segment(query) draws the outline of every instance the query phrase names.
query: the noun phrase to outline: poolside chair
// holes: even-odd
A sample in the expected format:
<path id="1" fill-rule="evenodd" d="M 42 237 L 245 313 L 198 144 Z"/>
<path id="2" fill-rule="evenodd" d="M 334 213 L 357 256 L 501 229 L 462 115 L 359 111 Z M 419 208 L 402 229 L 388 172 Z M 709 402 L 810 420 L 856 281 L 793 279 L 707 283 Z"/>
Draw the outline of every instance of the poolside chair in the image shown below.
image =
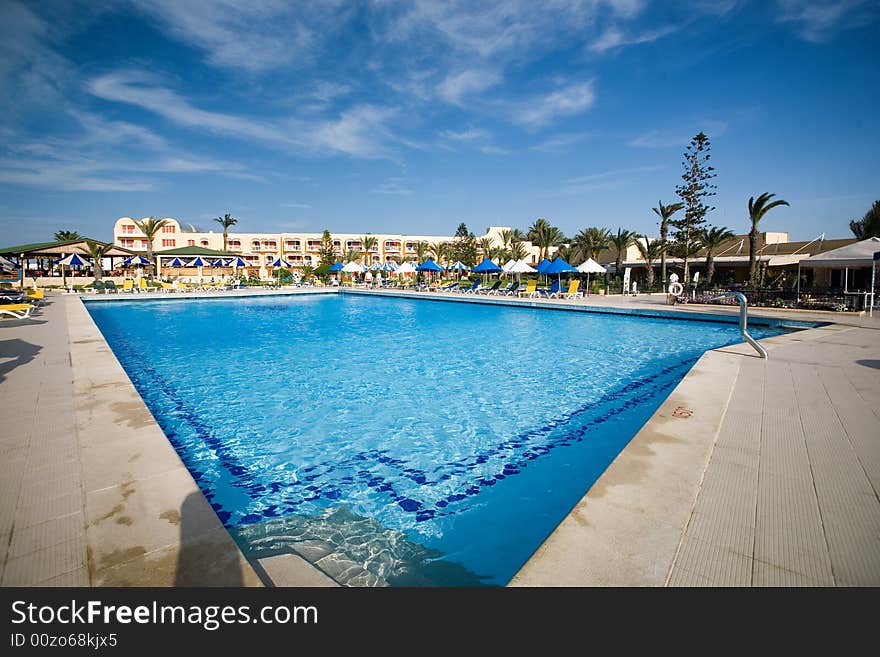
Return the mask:
<path id="1" fill-rule="evenodd" d="M 437 291 L 442 292 L 446 292 L 455 290 L 458 286 L 458 282 L 452 282 L 440 288 L 439 287 Z"/>
<path id="2" fill-rule="evenodd" d="M 33 303 L 36 306 L 42 305 L 44 302 L 45 293 L 43 289 L 27 289 L 26 296 L 29 302 Z"/>
<path id="3" fill-rule="evenodd" d="M 515 281 L 513 281 L 503 288 L 501 288 L 493 292 L 489 292 L 489 294 L 498 295 L 508 296 L 514 291 L 518 288 L 519 284 Z"/>
<path id="4" fill-rule="evenodd" d="M 526 288 L 523 291 L 519 292 L 519 296 L 523 296 L 529 298 L 534 297 L 538 295 L 537 288 L 537 279 L 532 279 L 527 282 Z"/>
<path id="5" fill-rule="evenodd" d="M 173 284 L 162 281 L 160 283 L 162 291 L 165 293 L 177 292 L 178 288 Z"/>
<path id="6" fill-rule="evenodd" d="M 105 293 L 115 293 L 119 292 L 119 289 L 112 280 L 108 280 L 104 282 Z"/>
<path id="7" fill-rule="evenodd" d="M 565 298 L 570 299 L 578 297 L 583 297 L 583 293 L 579 291 L 580 280 L 577 279 L 570 282 L 569 286 L 568 291 L 561 294 Z"/>
<path id="8" fill-rule="evenodd" d="M 470 287 L 459 290 L 464 294 L 471 293 L 475 293 L 481 286 L 481 279 L 479 277 L 475 279 Z"/>
<path id="9" fill-rule="evenodd" d="M 17 319 L 24 319 L 29 318 L 34 306 L 27 303 L 22 303 L 18 304 L 6 304 L 0 305 L 0 316 L 8 316 Z"/>
<path id="10" fill-rule="evenodd" d="M 550 290 L 543 290 L 539 293 L 548 298 L 552 298 L 555 296 L 557 296 L 560 290 L 560 283 L 558 279 L 552 283 Z"/>
<path id="11" fill-rule="evenodd" d="M 128 279 L 128 278 L 123 281 L 123 286 L 121 290 L 123 292 L 134 292 L 134 283 L 133 279 Z"/>
<path id="12" fill-rule="evenodd" d="M 502 281 L 500 280 L 495 281 L 492 286 L 480 288 L 474 291 L 474 294 L 482 294 L 486 295 L 493 294 L 497 292 L 501 285 Z"/>
<path id="13" fill-rule="evenodd" d="M 142 278 L 138 279 L 138 291 L 141 292 L 148 292 L 151 290 L 150 289 L 145 278 Z"/>

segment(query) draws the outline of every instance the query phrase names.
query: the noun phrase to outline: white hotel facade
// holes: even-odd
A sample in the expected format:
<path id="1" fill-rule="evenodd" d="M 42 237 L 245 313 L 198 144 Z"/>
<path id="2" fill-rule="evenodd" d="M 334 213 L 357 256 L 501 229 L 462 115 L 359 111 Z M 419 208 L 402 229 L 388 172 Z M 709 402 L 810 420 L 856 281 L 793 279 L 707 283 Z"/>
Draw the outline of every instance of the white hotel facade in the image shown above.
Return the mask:
<path id="1" fill-rule="evenodd" d="M 317 266 L 322 233 L 254 233 L 228 232 L 226 251 L 239 255 L 253 267 L 264 267 L 280 257 L 287 261 L 294 267 Z M 450 245 L 456 240 L 453 236 L 439 235 L 366 234 L 377 239 L 369 253 L 363 253 L 362 234 L 331 232 L 335 251 L 339 257 L 352 249 L 363 254 L 361 260 L 366 266 L 393 258 L 401 260 L 415 260 L 419 242 L 426 242 L 429 246 L 441 242 Z M 152 245 L 154 252 L 183 247 L 201 247 L 219 251 L 223 250 L 223 231 L 196 232 L 184 229 L 177 219 L 166 218 L 166 223 L 155 236 Z M 147 239 L 130 217 L 120 217 L 115 223 L 113 231 L 113 244 L 137 251 L 147 251 Z M 500 233 L 508 227 L 489 227 L 484 235 L 476 237 L 492 239 L 492 246 L 502 246 Z M 527 252 L 526 262 L 536 265 L 539 249 L 528 242 L 523 242 Z"/>

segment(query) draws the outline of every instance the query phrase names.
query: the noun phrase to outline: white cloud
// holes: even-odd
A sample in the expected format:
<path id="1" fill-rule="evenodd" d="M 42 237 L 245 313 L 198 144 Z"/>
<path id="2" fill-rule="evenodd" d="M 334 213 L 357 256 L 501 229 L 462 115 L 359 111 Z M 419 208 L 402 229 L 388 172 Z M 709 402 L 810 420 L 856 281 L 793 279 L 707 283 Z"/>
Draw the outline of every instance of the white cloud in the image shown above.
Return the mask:
<path id="1" fill-rule="evenodd" d="M 668 26 L 655 30 L 633 35 L 627 35 L 615 26 L 611 26 L 604 31 L 597 39 L 590 44 L 589 49 L 594 52 L 603 53 L 609 50 L 625 46 L 652 42 L 670 34 L 676 30 L 676 27 Z"/>
<path id="2" fill-rule="evenodd" d="M 629 142 L 629 146 L 641 148 L 661 148 L 682 147 L 688 144 L 696 132 L 675 131 L 652 129 L 636 137 Z M 718 120 L 705 120 L 697 124 L 697 131 L 703 131 L 711 138 L 715 138 L 725 134 L 728 128 L 727 122 Z"/>
<path id="3" fill-rule="evenodd" d="M 567 179 L 562 181 L 562 187 L 547 195 L 555 197 L 577 195 L 600 190 L 617 189 L 627 184 L 632 184 L 639 178 L 639 174 L 654 172 L 666 168 L 661 165 L 651 165 L 638 167 L 610 170 Z"/>
<path id="4" fill-rule="evenodd" d="M 457 142 L 469 142 L 488 139 L 490 136 L 488 132 L 478 128 L 469 128 L 462 131 L 458 131 L 447 130 L 442 132 L 440 136 L 445 139 Z"/>
<path id="5" fill-rule="evenodd" d="M 370 191 L 375 194 L 386 195 L 410 195 L 414 192 L 404 185 L 403 179 L 396 177 L 389 178 L 377 187 Z"/>
<path id="6" fill-rule="evenodd" d="M 94 79 L 87 85 L 92 94 L 103 99 L 137 106 L 155 113 L 172 122 L 194 130 L 210 132 L 234 139 L 257 140 L 273 148 L 321 153 L 330 151 L 364 158 L 387 157 L 388 151 L 383 142 L 392 138 L 384 122 L 395 116 L 396 110 L 365 105 L 352 107 L 334 119 L 290 119 L 284 124 L 260 120 L 200 109 L 173 91 L 160 85 L 159 78 L 140 71 L 117 71 Z"/>
<path id="7" fill-rule="evenodd" d="M 286 203 L 282 204 L 283 207 L 287 207 L 299 209 L 311 209 L 313 206 L 307 203 L 292 202 L 290 203 Z"/>
<path id="8" fill-rule="evenodd" d="M 467 70 L 448 75 L 437 87 L 437 94 L 448 103 L 459 106 L 463 105 L 466 97 L 478 94 L 496 84 L 499 80 L 498 75 L 492 71 L 480 70 Z"/>
<path id="9" fill-rule="evenodd" d="M 564 152 L 572 145 L 590 136 L 588 132 L 581 132 L 577 133 L 572 133 L 555 135 L 541 142 L 530 147 L 531 150 L 546 153 L 559 153 Z"/>
<path id="10" fill-rule="evenodd" d="M 219 67 L 256 72 L 271 70 L 286 65 L 299 65 L 312 59 L 319 44 L 335 26 L 345 22 L 345 15 L 350 9 L 347 3 L 329 1 L 289 3 L 283 0 L 131 0 L 132 4 L 144 14 L 155 19 L 167 35 L 205 52 L 208 63 Z"/>
<path id="11" fill-rule="evenodd" d="M 517 122 L 532 128 L 542 127 L 557 118 L 578 114 L 590 108 L 595 103 L 595 94 L 592 81 L 567 85 L 566 86 L 543 96 L 535 97 L 528 101 L 527 105 L 516 113 L 514 118 Z"/>
<path id="12" fill-rule="evenodd" d="M 826 0 L 822 2 L 816 2 L 809 0 L 777 0 L 779 11 L 778 21 L 793 24 L 798 35 L 805 40 L 813 42 L 827 41 L 843 29 L 864 25 L 877 18 L 879 13 L 877 3 L 867 0 Z"/>

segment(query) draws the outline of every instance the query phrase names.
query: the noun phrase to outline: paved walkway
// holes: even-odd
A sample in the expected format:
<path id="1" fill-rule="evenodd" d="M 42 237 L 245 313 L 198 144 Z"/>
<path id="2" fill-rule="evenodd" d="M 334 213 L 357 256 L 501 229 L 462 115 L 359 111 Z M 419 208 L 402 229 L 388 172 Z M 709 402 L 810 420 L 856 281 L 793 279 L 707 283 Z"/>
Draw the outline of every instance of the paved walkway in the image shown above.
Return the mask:
<path id="1" fill-rule="evenodd" d="M 876 329 L 834 326 L 762 340 L 770 352 L 769 360 L 759 359 L 747 344 L 707 352 L 595 484 L 513 579 L 512 585 L 754 586 L 880 585 L 880 323 Z"/>
<path id="2" fill-rule="evenodd" d="M 768 361 L 743 357 L 733 392 L 691 514 L 668 579 L 670 585 L 784 585 L 815 586 L 880 585 L 880 347 L 880 330 L 853 329 L 832 333 L 813 342 L 796 342 L 774 348 Z"/>
<path id="3" fill-rule="evenodd" d="M 4 586 L 76 586 L 89 585 L 81 470 L 74 422 L 73 379 L 68 343 L 67 323 L 62 298 L 50 296 L 34 321 L 3 321 L 0 327 L 0 405 L 3 420 L 0 425 L 0 583 Z"/>

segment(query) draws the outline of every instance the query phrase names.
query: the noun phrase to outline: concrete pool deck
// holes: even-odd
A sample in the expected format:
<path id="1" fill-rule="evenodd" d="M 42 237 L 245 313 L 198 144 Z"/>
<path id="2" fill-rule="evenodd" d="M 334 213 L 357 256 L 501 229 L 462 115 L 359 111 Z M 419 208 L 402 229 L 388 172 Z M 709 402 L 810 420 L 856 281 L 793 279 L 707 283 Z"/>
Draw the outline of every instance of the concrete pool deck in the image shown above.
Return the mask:
<path id="1" fill-rule="evenodd" d="M 745 344 L 706 353 L 656 413 L 510 583 L 514 585 L 878 585 L 880 575 L 880 320 L 829 313 L 767 313 L 766 317 L 846 322 L 763 340 L 771 359 L 763 362 Z M 52 295 L 36 320 L 0 322 L 0 410 L 17 421 L 0 425 L 0 450 L 3 454 L 0 506 L 0 585 L 333 585 L 326 576 L 292 555 L 249 564 L 213 513 L 75 295 Z M 680 312 L 718 312 L 690 306 L 670 308 L 658 297 L 590 297 L 589 305 Z M 306 289 L 262 294 L 319 293 L 336 290 Z M 157 294 L 123 298 L 175 298 L 185 296 Z M 231 295 L 198 293 L 197 298 Z M 549 302 L 554 306 L 579 302 Z"/>

